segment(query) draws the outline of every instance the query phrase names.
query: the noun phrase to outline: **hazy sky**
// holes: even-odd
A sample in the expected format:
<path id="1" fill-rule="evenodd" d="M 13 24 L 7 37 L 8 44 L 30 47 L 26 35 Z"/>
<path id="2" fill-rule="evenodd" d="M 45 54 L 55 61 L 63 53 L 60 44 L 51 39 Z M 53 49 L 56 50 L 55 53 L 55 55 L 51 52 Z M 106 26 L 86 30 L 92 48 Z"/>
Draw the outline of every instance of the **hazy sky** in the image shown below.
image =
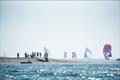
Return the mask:
<path id="1" fill-rule="evenodd" d="M 117 58 L 120 57 L 120 5 L 120 1 L 16 1 L 12 0 L 14 1 L 0 1 L 0 56 L 4 56 L 4 54 L 11 57 L 13 56 L 15 57 L 17 52 L 19 52 L 20 56 L 24 56 L 24 53 L 27 52 L 30 54 L 33 51 L 39 51 L 43 53 L 44 46 L 45 46 L 49 49 L 50 53 L 50 57 L 55 58 L 63 58 L 64 56 L 64 52 L 68 52 L 68 57 L 71 58 L 72 51 L 76 52 L 79 59 L 83 58 L 84 56 L 85 49 L 86 45 L 92 52 L 93 56 L 93 58 L 104 58 L 103 53 L 103 47 L 106 43 L 110 43 L 112 46 L 112 54 L 113 58 Z"/>

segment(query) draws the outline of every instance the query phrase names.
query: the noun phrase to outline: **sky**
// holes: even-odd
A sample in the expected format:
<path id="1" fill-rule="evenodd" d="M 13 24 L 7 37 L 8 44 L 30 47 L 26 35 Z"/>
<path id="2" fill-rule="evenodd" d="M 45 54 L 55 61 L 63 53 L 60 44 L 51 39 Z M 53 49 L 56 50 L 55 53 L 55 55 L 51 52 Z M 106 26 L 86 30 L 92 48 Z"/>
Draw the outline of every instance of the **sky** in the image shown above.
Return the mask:
<path id="1" fill-rule="evenodd" d="M 0 56 L 15 57 L 16 57 L 18 52 L 19 52 L 20 56 L 24 56 L 25 51 L 26 52 L 30 54 L 33 52 L 40 52 L 44 55 L 44 45 L 49 51 L 49 57 L 53 58 L 60 59 L 64 58 L 64 52 L 68 52 L 68 58 L 71 58 L 71 55 L 73 51 L 77 54 L 77 59 L 83 59 L 84 57 L 85 50 L 86 46 L 91 50 L 92 54 L 92 58 L 100 59 L 104 59 L 103 52 L 103 48 L 106 43 L 111 44 L 112 48 L 112 58 L 114 59 L 120 57 L 120 26 L 120 1 L 111 1 L 113 0 L 107 1 L 109 0 L 103 1 L 72 1 L 20 1 L 16 1 L 12 0 L 14 1 L 0 1 Z"/>

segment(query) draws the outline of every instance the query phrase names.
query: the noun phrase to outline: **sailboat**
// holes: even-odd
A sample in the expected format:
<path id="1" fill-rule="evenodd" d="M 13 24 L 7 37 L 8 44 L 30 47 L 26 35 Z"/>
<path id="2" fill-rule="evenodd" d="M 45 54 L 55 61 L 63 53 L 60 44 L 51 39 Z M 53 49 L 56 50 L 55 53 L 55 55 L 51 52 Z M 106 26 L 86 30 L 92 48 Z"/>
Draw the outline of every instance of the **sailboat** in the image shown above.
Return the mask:
<path id="1" fill-rule="evenodd" d="M 75 52 L 72 52 L 72 58 L 77 58 L 77 56 Z"/>
<path id="2" fill-rule="evenodd" d="M 48 61 L 48 54 L 49 52 L 47 48 L 45 46 L 44 49 L 44 55 L 45 61 L 49 62 Z"/>
<path id="3" fill-rule="evenodd" d="M 67 52 L 64 52 L 64 57 L 66 60 L 67 56 Z"/>
<path id="4" fill-rule="evenodd" d="M 38 58 L 36 58 L 37 61 L 46 62 L 50 61 L 48 59 L 49 55 L 49 51 L 44 45 L 44 59 Z"/>
<path id="5" fill-rule="evenodd" d="M 103 49 L 103 53 L 106 60 L 108 60 L 111 56 L 112 58 L 112 53 L 111 52 L 112 48 L 110 44 L 105 44 Z"/>
<path id="6" fill-rule="evenodd" d="M 84 57 L 86 59 L 91 59 L 92 57 L 92 51 L 88 48 L 86 46 Z"/>

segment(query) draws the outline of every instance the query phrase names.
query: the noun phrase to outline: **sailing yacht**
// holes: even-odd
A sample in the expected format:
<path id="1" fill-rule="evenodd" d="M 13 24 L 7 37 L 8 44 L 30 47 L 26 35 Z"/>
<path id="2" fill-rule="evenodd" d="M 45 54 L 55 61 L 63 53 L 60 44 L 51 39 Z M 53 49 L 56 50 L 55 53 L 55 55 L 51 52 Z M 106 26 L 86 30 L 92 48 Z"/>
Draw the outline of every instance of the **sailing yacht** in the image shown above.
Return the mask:
<path id="1" fill-rule="evenodd" d="M 103 50 L 103 54 L 106 60 L 108 60 L 111 56 L 112 58 L 112 53 L 111 52 L 112 48 L 110 44 L 105 44 Z"/>
<path id="2" fill-rule="evenodd" d="M 88 48 L 86 46 L 84 57 L 86 59 L 91 59 L 92 57 L 92 51 Z"/>
<path id="3" fill-rule="evenodd" d="M 77 58 L 77 56 L 75 52 L 72 52 L 72 58 Z"/>

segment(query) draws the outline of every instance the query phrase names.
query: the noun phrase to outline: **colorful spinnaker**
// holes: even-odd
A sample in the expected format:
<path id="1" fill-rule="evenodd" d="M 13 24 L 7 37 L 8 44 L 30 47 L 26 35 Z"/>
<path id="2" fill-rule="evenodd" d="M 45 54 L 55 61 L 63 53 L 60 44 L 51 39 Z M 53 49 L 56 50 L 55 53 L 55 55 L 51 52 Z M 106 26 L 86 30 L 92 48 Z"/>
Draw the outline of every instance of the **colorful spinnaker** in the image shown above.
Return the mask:
<path id="1" fill-rule="evenodd" d="M 72 52 L 72 58 L 77 58 L 77 56 L 75 52 Z"/>
<path id="2" fill-rule="evenodd" d="M 103 52 L 105 59 L 109 59 L 111 56 L 112 58 L 112 56 L 111 52 L 112 48 L 110 44 L 105 44 L 103 50 Z"/>
<path id="3" fill-rule="evenodd" d="M 85 51 L 84 58 L 91 59 L 92 55 L 92 51 L 86 47 Z"/>

